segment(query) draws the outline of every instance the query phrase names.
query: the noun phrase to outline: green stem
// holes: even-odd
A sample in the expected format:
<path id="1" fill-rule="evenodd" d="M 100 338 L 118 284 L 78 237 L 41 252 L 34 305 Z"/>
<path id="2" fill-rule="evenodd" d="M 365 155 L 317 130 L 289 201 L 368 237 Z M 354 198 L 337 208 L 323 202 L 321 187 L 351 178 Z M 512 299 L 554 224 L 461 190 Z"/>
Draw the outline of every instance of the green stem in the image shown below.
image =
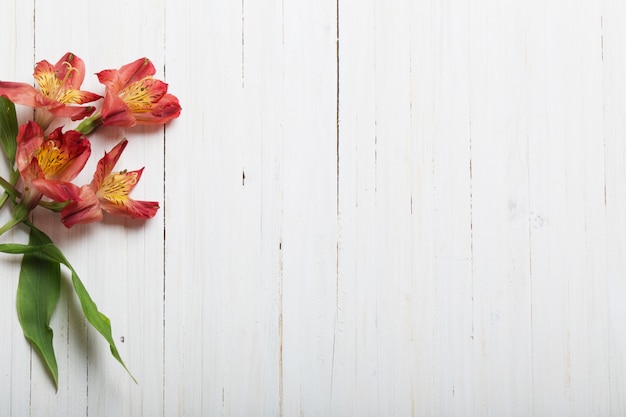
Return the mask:
<path id="1" fill-rule="evenodd" d="M 21 221 L 15 218 L 11 217 L 11 218 L 5 225 L 0 228 L 0 235 L 4 234 L 6 232 L 21 222 Z"/>
<path id="2" fill-rule="evenodd" d="M 87 135 L 91 133 L 100 126 L 103 122 L 102 117 L 100 112 L 97 113 L 88 118 L 84 119 L 74 130 L 75 130 L 85 135 Z"/>
<path id="3" fill-rule="evenodd" d="M 10 196 L 14 199 L 21 197 L 21 194 L 15 189 L 15 185 L 20 176 L 18 171 L 11 171 L 10 177 L 10 181 L 6 181 L 3 177 L 0 177 L 0 186 L 5 190 L 0 199 L 0 210 L 4 205 Z"/>
<path id="4" fill-rule="evenodd" d="M 20 196 L 21 194 L 14 187 L 15 184 L 10 181 L 8 181 L 2 177 L 0 177 L 0 187 L 4 188 L 6 194 L 10 195 L 12 197 L 16 198 Z"/>
<path id="5" fill-rule="evenodd" d="M 49 210 L 55 212 L 59 212 L 70 202 L 68 201 L 63 202 L 49 201 L 44 201 L 42 200 L 37 204 L 41 207 Z"/>
<path id="6" fill-rule="evenodd" d="M 11 229 L 18 224 L 28 219 L 29 210 L 23 205 L 18 205 L 14 210 L 12 216 L 9 220 L 4 226 L 0 227 L 0 236 L 6 232 Z"/>

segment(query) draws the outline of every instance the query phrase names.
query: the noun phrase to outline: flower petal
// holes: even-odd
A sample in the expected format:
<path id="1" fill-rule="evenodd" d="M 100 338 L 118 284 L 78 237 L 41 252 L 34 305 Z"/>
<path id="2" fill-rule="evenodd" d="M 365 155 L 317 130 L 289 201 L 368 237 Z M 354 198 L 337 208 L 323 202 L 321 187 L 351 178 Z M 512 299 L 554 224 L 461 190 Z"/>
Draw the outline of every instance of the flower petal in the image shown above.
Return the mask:
<path id="1" fill-rule="evenodd" d="M 21 198 L 21 204 L 26 207 L 29 211 L 36 207 L 42 197 L 42 194 L 37 187 L 33 186 L 33 181 L 44 177 L 43 173 L 37 162 L 36 158 L 33 158 L 30 164 L 20 171 L 20 175 L 22 176 L 24 183 L 24 191 Z"/>
<path id="2" fill-rule="evenodd" d="M 123 83 L 122 88 L 128 85 L 139 81 L 147 77 L 152 77 L 156 72 L 155 67 L 149 59 L 144 57 L 123 66 L 119 70 L 119 75 L 120 79 Z"/>
<path id="3" fill-rule="evenodd" d="M 41 107 L 45 105 L 49 105 L 54 103 L 53 101 L 44 97 L 31 85 L 24 83 L 0 81 L 0 96 L 4 96 L 14 103 L 31 107 Z"/>
<path id="4" fill-rule="evenodd" d="M 181 111 L 181 107 L 178 100 L 174 95 L 167 94 L 152 108 L 151 112 L 135 113 L 135 118 L 138 125 L 159 124 L 164 124 L 175 118 L 179 117 Z"/>
<path id="5" fill-rule="evenodd" d="M 96 193 L 100 202 L 102 209 L 112 214 L 134 218 L 150 218 L 155 215 L 159 207 L 158 202 L 136 201 L 127 197 L 134 188 L 141 177 L 143 169 L 140 170 L 128 172 L 128 171 L 115 172 L 108 175 L 105 179 Z"/>
<path id="6" fill-rule="evenodd" d="M 108 88 L 101 111 L 103 124 L 109 126 L 132 127 L 137 123 L 127 104 L 116 94 L 110 91 L 112 90 Z"/>
<path id="7" fill-rule="evenodd" d="M 58 78 L 65 81 L 65 88 L 70 90 L 74 89 L 78 89 L 84 80 L 85 74 L 85 67 L 84 62 L 82 59 L 70 52 L 68 52 L 61 57 L 54 67 L 56 73 Z"/>
<path id="8" fill-rule="evenodd" d="M 98 161 L 97 168 L 90 186 L 95 190 L 100 188 L 104 180 L 112 171 L 114 167 L 128 143 L 128 139 L 122 139 L 109 153 L 105 152 L 105 155 Z"/>
<path id="9" fill-rule="evenodd" d="M 104 70 L 96 74 L 100 82 L 112 90 L 116 94 L 121 90 L 130 84 L 141 80 L 144 78 L 153 76 L 156 72 L 156 70 L 150 60 L 146 58 L 141 58 L 133 62 L 122 66 L 119 70 L 113 69 Z"/>
<path id="10" fill-rule="evenodd" d="M 78 199 L 70 202 L 67 206 L 62 209 L 61 214 L 61 218 L 64 225 L 68 228 L 80 223 L 85 224 L 100 221 L 103 216 L 100 204 L 93 190 L 90 186 L 84 186 L 80 188 L 80 195 Z"/>
<path id="11" fill-rule="evenodd" d="M 119 200 L 115 203 L 100 200 L 100 204 L 103 210 L 107 211 L 110 214 L 137 219 L 146 219 L 154 217 L 159 208 L 158 202 L 139 201 L 128 198 L 123 200 Z"/>
<path id="12" fill-rule="evenodd" d="M 17 167 L 20 172 L 26 169 L 31 164 L 36 152 L 40 147 L 44 139 L 43 131 L 40 125 L 32 121 L 30 121 L 18 127 L 18 133 L 16 139 L 17 144 L 16 157 L 16 163 Z"/>
<path id="13" fill-rule="evenodd" d="M 100 200 L 104 200 L 112 202 L 114 204 L 126 199 L 141 177 L 143 169 L 129 172 L 125 171 L 113 172 L 106 176 L 98 189 L 96 193 Z"/>
<path id="14" fill-rule="evenodd" d="M 63 181 L 49 180 L 40 178 L 32 181 L 33 186 L 39 190 L 42 194 L 51 199 L 58 202 L 64 202 L 70 200 L 76 201 L 80 199 L 81 188 L 71 183 Z"/>
<path id="15" fill-rule="evenodd" d="M 70 118 L 72 121 L 81 120 L 91 115 L 95 110 L 95 106 L 73 106 L 59 105 L 55 105 L 48 108 L 49 112 L 58 117 Z"/>
<path id="16" fill-rule="evenodd" d="M 51 179 L 61 181 L 70 181 L 78 175 L 85 165 L 91 153 L 91 146 L 89 140 L 79 132 L 72 130 L 63 133 L 61 126 L 50 133 L 37 152 L 37 158 L 40 166 L 45 175 L 46 179 Z"/>

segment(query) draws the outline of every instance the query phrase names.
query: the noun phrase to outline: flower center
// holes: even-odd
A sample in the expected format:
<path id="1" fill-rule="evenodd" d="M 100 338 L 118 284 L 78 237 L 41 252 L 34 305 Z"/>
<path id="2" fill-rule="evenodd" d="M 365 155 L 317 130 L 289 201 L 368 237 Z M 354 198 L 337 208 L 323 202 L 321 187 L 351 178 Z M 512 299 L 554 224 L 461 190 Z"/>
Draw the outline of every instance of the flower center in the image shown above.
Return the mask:
<path id="1" fill-rule="evenodd" d="M 127 105 L 132 112 L 145 112 L 149 111 L 155 98 L 151 96 L 151 87 L 155 81 L 152 77 L 146 77 L 146 78 L 131 84 L 119 92 L 119 96 Z"/>
<path id="2" fill-rule="evenodd" d="M 43 72 L 36 77 L 36 81 L 39 87 L 41 94 L 47 97 L 65 104 L 72 103 L 78 103 L 81 95 L 79 90 L 66 89 L 65 86 L 72 73 L 78 70 L 68 62 L 63 63 L 67 68 L 64 77 L 60 80 L 56 71 L 47 71 Z"/>
<path id="3" fill-rule="evenodd" d="M 113 172 L 106 177 L 98 190 L 97 194 L 99 198 L 103 198 L 110 202 L 123 207 L 128 200 L 128 196 L 137 182 L 138 174 L 137 172 L 128 172 L 125 170 L 118 172 Z"/>
<path id="4" fill-rule="evenodd" d="M 66 154 L 58 147 L 54 141 L 50 140 L 45 142 L 39 150 L 36 156 L 40 167 L 46 178 L 51 179 L 53 178 L 65 168 L 69 159 L 67 154 Z"/>

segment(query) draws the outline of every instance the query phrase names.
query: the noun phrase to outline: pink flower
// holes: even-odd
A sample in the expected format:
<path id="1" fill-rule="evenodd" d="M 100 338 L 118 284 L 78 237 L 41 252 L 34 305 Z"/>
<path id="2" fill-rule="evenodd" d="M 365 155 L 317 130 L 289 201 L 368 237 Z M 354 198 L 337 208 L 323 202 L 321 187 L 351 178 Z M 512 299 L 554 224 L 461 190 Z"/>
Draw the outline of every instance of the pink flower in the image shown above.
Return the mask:
<path id="1" fill-rule="evenodd" d="M 42 109 L 37 116 L 38 121 L 45 129 L 55 117 L 68 117 L 72 120 L 79 120 L 92 114 L 96 107 L 91 106 L 74 106 L 74 104 L 82 104 L 98 100 L 101 96 L 87 91 L 83 91 L 79 89 L 84 79 L 85 73 L 84 61 L 68 51 L 53 67 L 48 61 L 42 60 L 35 66 L 34 77 L 39 88 L 38 90 L 29 84 L 23 83 L 0 81 L 0 95 L 6 97 L 14 103 Z"/>
<path id="2" fill-rule="evenodd" d="M 118 144 L 98 162 L 96 172 L 91 183 L 80 187 L 70 183 L 59 181 L 45 181 L 35 180 L 34 184 L 44 195 L 58 202 L 70 201 L 61 211 L 62 222 L 69 228 L 76 224 L 96 222 L 103 218 L 102 210 L 114 215 L 145 219 L 154 217 L 159 207 L 158 202 L 139 201 L 131 199 L 129 195 L 141 177 L 143 169 L 129 172 L 125 170 L 123 171 L 112 172 L 113 168 L 127 145 L 128 141 L 124 139 Z"/>
<path id="3" fill-rule="evenodd" d="M 150 60 L 146 58 L 141 58 L 116 70 L 111 69 L 102 71 L 97 74 L 100 82 L 106 86 L 105 98 L 101 112 L 103 125 L 130 127 L 137 125 L 163 124 L 179 116 L 181 109 L 178 99 L 173 95 L 167 93 L 167 84 L 159 80 L 152 78 L 156 71 Z"/>
<path id="4" fill-rule="evenodd" d="M 22 202 L 30 211 L 34 208 L 42 197 L 42 193 L 35 184 L 44 184 L 50 181 L 57 183 L 66 183 L 75 178 L 83 168 L 90 155 L 91 151 L 89 140 L 78 132 L 72 130 L 62 133 L 60 126 L 45 138 L 40 124 L 30 121 L 19 127 L 17 138 L 16 164 L 24 183 L 24 192 L 22 196 Z"/>

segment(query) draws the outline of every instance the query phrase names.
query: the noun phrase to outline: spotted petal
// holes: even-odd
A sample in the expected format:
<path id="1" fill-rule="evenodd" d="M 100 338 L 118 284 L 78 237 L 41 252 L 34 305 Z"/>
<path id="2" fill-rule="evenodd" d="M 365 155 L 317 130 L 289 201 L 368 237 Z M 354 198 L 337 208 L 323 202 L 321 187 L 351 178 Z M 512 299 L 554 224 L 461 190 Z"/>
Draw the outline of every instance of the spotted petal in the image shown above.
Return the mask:
<path id="1" fill-rule="evenodd" d="M 114 215 L 123 216 L 134 218 L 153 218 L 159 207 L 157 202 L 137 201 L 128 197 L 141 177 L 143 169 L 135 171 L 124 171 L 112 173 L 107 176 L 102 183 L 96 194 L 100 202 L 102 209 Z"/>

